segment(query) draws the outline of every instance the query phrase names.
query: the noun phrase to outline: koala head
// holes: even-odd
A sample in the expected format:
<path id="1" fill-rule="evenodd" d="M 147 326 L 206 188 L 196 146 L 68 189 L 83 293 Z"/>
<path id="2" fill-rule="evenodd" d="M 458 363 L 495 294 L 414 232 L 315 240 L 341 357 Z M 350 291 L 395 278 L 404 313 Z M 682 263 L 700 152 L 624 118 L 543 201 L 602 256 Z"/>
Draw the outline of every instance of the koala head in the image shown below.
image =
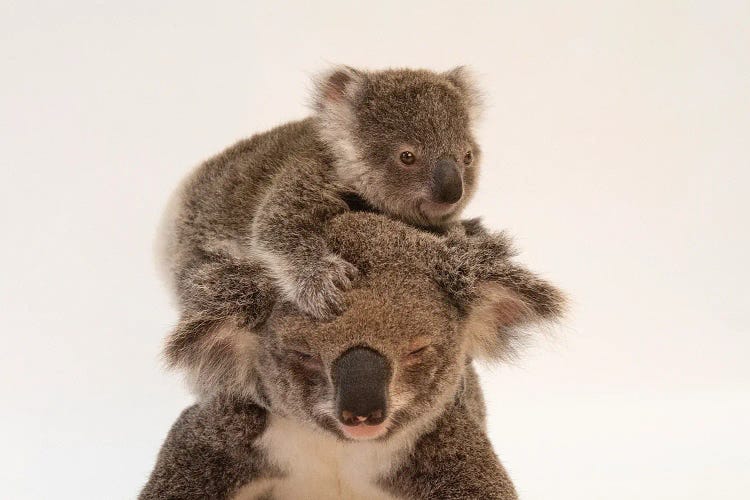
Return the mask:
<path id="1" fill-rule="evenodd" d="M 438 226 L 455 217 L 473 195 L 477 183 L 480 151 L 471 131 L 473 123 L 479 113 L 479 94 L 466 69 L 460 67 L 444 73 L 404 69 L 369 72 L 339 66 L 322 77 L 317 84 L 314 100 L 319 135 L 332 151 L 339 178 L 347 187 L 354 190 L 378 210 L 410 223 L 425 226 Z"/>
<path id="2" fill-rule="evenodd" d="M 278 300 L 263 323 L 249 329 L 229 317 L 215 322 L 197 336 L 194 328 L 175 332 L 166 351 L 172 362 L 186 368 L 201 391 L 249 395 L 272 412 L 300 421 L 345 440 L 386 439 L 421 427 L 439 415 L 460 389 L 470 361 L 475 358 L 498 359 L 510 353 L 521 329 L 559 317 L 564 299 L 557 289 L 508 259 L 513 255 L 503 235 L 469 236 L 453 233 L 440 237 L 377 214 L 351 212 L 336 217 L 325 229 L 328 245 L 358 267 L 362 274 L 356 286 L 348 292 L 346 312 L 329 321 L 316 321 L 296 310 L 292 305 Z"/>

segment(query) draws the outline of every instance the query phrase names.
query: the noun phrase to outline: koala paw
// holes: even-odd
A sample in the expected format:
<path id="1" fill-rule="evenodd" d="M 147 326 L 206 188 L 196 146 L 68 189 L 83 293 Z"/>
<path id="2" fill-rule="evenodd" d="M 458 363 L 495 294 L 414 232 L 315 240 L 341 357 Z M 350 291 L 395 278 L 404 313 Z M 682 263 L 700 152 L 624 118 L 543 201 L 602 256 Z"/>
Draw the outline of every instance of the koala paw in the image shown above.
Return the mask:
<path id="1" fill-rule="evenodd" d="M 313 266 L 309 266 L 299 275 L 293 295 L 297 306 L 306 313 L 318 319 L 325 319 L 342 312 L 344 308 L 344 301 L 343 292 L 351 288 L 352 282 L 358 274 L 357 268 L 342 258 L 334 254 L 330 254 Z"/>
<path id="2" fill-rule="evenodd" d="M 484 263 L 486 261 L 493 262 L 501 258 L 507 258 L 514 257 L 517 253 L 514 248 L 511 240 L 508 235 L 503 232 L 497 233 L 493 233 L 486 231 L 482 226 L 475 226 L 474 222 L 478 223 L 478 220 L 474 219 L 455 225 L 445 236 L 445 242 L 451 248 L 461 253 L 472 255 L 474 259 Z"/>

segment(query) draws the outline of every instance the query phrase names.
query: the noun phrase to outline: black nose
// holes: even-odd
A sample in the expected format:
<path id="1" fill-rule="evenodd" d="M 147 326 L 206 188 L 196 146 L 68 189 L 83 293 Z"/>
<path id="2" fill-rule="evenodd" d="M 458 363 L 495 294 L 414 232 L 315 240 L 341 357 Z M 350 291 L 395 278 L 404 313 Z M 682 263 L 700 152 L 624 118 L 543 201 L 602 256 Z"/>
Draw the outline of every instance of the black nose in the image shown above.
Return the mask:
<path id="1" fill-rule="evenodd" d="M 376 425 L 383 422 L 386 417 L 387 406 L 388 386 L 391 373 L 388 361 L 384 356 L 372 349 L 365 347 L 354 347 L 342 354 L 334 363 L 332 369 L 332 374 L 336 395 L 337 416 L 343 424 L 352 426 L 361 424 Z"/>
<path id="2" fill-rule="evenodd" d="M 454 203 L 460 200 L 463 194 L 463 186 L 462 175 L 456 162 L 451 159 L 445 158 L 441 158 L 437 163 L 433 171 L 432 194 L 434 201 L 441 203 Z"/>

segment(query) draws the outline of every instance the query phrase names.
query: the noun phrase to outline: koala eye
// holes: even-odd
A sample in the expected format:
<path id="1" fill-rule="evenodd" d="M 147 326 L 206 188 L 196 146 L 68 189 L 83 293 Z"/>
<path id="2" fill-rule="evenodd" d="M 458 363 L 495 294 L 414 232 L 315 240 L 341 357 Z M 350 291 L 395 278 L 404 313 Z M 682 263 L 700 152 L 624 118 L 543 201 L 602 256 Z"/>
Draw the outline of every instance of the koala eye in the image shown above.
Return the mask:
<path id="1" fill-rule="evenodd" d="M 469 165 L 472 163 L 473 159 L 473 155 L 471 151 L 467 151 L 464 156 L 463 161 L 463 162 L 465 165 Z"/>
<path id="2" fill-rule="evenodd" d="M 313 356 L 312 355 L 301 351 L 295 350 L 290 350 L 289 353 L 294 357 L 300 360 L 305 361 L 313 358 Z"/>
<path id="3" fill-rule="evenodd" d="M 409 357 L 415 357 L 425 352 L 429 346 L 425 346 L 421 347 L 410 352 L 408 354 Z"/>
<path id="4" fill-rule="evenodd" d="M 416 158 L 414 154 L 410 151 L 403 151 L 400 155 L 400 161 L 406 165 L 411 165 L 415 162 Z"/>
<path id="5" fill-rule="evenodd" d="M 404 366 L 416 366 L 420 365 L 425 358 L 425 356 L 430 350 L 430 344 L 427 344 L 412 350 L 407 354 L 403 357 Z"/>
<path id="6" fill-rule="evenodd" d="M 414 344 L 412 348 L 404 357 L 405 362 L 408 364 L 416 363 L 419 362 L 423 355 L 427 353 L 431 347 L 431 345 L 428 340 L 428 342 L 421 342 Z"/>
<path id="7" fill-rule="evenodd" d="M 322 367 L 322 363 L 321 359 L 317 356 L 300 351 L 292 349 L 287 351 L 288 356 L 293 360 L 303 365 L 308 368 L 318 369 Z"/>

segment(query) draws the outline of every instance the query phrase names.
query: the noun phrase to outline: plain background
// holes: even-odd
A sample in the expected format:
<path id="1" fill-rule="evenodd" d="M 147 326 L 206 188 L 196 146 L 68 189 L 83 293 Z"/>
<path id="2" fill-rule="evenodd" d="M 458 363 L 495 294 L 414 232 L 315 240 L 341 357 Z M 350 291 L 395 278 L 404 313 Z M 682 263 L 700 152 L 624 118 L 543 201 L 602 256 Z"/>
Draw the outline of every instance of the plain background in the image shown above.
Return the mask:
<path id="1" fill-rule="evenodd" d="M 365 67 L 416 66 L 440 70 L 467 63 L 478 75 L 489 105 L 478 133 L 485 152 L 480 190 L 468 213 L 515 234 L 524 262 L 567 290 L 575 302 L 569 321 L 555 338 L 542 338 L 516 365 L 482 369 L 492 440 L 524 499 L 672 499 L 745 498 L 750 485 L 748 288 L 750 144 L 750 6 L 747 1 L 648 1 L 618 2 L 287 2 L 191 4 L 187 2 L 3 2 L 0 14 L 0 214 L 1 220 L 0 495 L 5 498 L 133 498 L 145 481 L 168 428 L 191 399 L 177 374 L 165 372 L 159 358 L 160 343 L 177 317 L 153 266 L 152 245 L 158 218 L 170 192 L 191 167 L 243 137 L 306 114 L 310 76 L 333 62 Z"/>

